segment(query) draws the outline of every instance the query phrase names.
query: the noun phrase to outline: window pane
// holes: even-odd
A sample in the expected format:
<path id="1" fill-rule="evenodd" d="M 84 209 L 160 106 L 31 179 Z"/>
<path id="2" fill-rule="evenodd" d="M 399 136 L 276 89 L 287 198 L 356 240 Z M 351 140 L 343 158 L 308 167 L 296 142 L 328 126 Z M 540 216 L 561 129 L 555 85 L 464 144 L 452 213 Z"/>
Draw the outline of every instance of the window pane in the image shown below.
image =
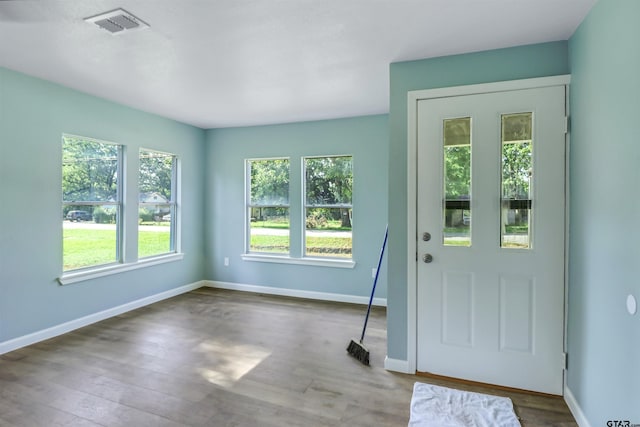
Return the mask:
<path id="1" fill-rule="evenodd" d="M 138 238 L 138 257 L 141 258 L 175 252 L 175 234 L 171 232 L 175 227 L 175 182 L 176 156 L 168 153 L 163 153 L 146 150 L 141 150 L 139 160 L 139 215 Z"/>
<path id="2" fill-rule="evenodd" d="M 443 164 L 444 178 L 443 176 L 445 198 L 443 206 L 443 245 L 448 246 L 471 246 L 471 125 L 471 117 L 448 119 L 443 121 L 443 149 L 444 155 Z"/>
<path id="3" fill-rule="evenodd" d="M 259 160 L 249 160 L 247 164 L 250 182 L 248 206 L 248 225 L 249 233 L 248 252 L 254 252 L 288 254 L 290 249 L 289 232 L 290 228 L 289 213 L 289 159 L 261 159 Z"/>
<path id="4" fill-rule="evenodd" d="M 352 160 L 351 156 L 336 157 L 305 158 L 305 183 L 306 205 L 338 205 L 351 206 L 352 202 L 352 189 L 353 183 Z"/>
<path id="5" fill-rule="evenodd" d="M 251 186 L 250 191 L 250 205 L 269 205 L 276 206 L 289 204 L 289 159 L 271 159 L 267 160 L 249 160 Z"/>
<path id="6" fill-rule="evenodd" d="M 352 258 L 352 204 L 353 170 L 352 156 L 332 156 L 328 157 L 304 158 L 305 182 L 305 255 L 315 257 L 335 257 Z"/>
<path id="7" fill-rule="evenodd" d="M 117 207 L 113 205 L 89 205 L 73 206 L 69 205 L 63 208 L 63 270 L 67 271 L 117 262 Z"/>
<path id="8" fill-rule="evenodd" d="M 289 231 L 290 227 L 289 216 L 289 209 L 286 207 L 254 207 L 249 208 L 250 222 L 250 235 L 249 252 L 289 253 Z"/>
<path id="9" fill-rule="evenodd" d="M 118 196 L 118 146 L 113 144 L 105 143 L 73 137 L 65 136 L 63 140 L 62 188 L 63 190 L 63 202 L 86 201 L 118 201 Z"/>
<path id="10" fill-rule="evenodd" d="M 352 233 L 351 220 L 352 210 L 349 208 L 306 208 L 306 229 L 305 238 L 306 256 L 352 257 Z"/>
<path id="11" fill-rule="evenodd" d="M 171 154 L 141 150 L 140 153 L 139 165 L 140 169 L 139 174 L 139 183 L 140 201 L 150 203 L 160 203 L 173 201 L 172 194 L 172 183 L 174 171 L 175 156 Z"/>
<path id="12" fill-rule="evenodd" d="M 63 239 L 63 271 L 67 271 L 112 263 L 120 261 L 119 219 L 122 203 L 119 189 L 121 146 L 106 142 L 69 135 L 62 135 L 62 177 L 63 209 L 62 213 Z"/>
<path id="13" fill-rule="evenodd" d="M 138 256 L 141 258 L 173 252 L 173 248 L 171 236 L 171 223 L 174 217 L 173 212 L 172 205 L 168 204 L 158 204 L 154 205 L 144 204 L 139 207 L 138 246 Z"/>
<path id="14" fill-rule="evenodd" d="M 502 115 L 502 158 L 501 233 L 501 248 L 531 248 L 531 221 L 532 217 L 531 186 L 533 171 L 532 113 L 523 113 Z"/>

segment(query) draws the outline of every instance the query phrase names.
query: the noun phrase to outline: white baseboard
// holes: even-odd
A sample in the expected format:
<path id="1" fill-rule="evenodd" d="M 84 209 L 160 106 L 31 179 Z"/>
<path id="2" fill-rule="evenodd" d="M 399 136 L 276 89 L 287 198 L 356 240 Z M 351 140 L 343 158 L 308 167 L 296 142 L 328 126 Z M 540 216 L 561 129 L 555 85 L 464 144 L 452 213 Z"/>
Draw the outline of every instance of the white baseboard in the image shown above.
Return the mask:
<path id="1" fill-rule="evenodd" d="M 391 371 L 409 374 L 415 374 L 415 371 L 410 371 L 409 366 L 409 362 L 406 360 L 393 359 L 385 356 L 384 367 L 385 369 Z"/>
<path id="2" fill-rule="evenodd" d="M 570 389 L 565 385 L 564 392 L 564 399 L 567 404 L 579 427 L 591 427 L 591 425 L 587 419 L 581 408 L 572 393 Z"/>
<path id="3" fill-rule="evenodd" d="M 368 304 L 369 297 L 341 294 L 310 291 L 264 286 L 215 281 L 204 281 L 206 286 L 216 288 L 241 291 L 266 294 L 293 297 L 319 300 L 340 302 L 360 304 Z M 387 303 L 386 298 L 374 298 L 371 305 L 386 307 Z"/>
<path id="4" fill-rule="evenodd" d="M 140 299 L 115 307 L 63 323 L 49 328 L 3 342 L 0 342 L 0 355 L 17 349 L 49 339 L 74 330 L 118 315 L 153 303 L 179 295 L 199 288 L 205 285 L 203 281 L 199 281 Z"/>

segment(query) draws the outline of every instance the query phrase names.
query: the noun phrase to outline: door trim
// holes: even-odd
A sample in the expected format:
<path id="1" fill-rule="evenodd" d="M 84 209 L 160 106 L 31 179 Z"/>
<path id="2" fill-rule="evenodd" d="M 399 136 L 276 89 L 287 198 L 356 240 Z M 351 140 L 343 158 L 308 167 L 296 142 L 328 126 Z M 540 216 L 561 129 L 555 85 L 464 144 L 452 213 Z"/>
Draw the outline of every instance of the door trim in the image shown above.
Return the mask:
<path id="1" fill-rule="evenodd" d="M 417 151 L 418 146 L 417 137 L 417 127 L 418 123 L 417 112 L 418 101 L 439 98 L 509 91 L 557 86 L 569 86 L 571 75 L 556 76 L 470 85 L 411 91 L 407 92 L 407 116 L 408 120 L 407 141 L 407 238 L 407 369 L 408 373 L 415 373 L 417 365 L 417 238 Z M 566 277 L 567 271 L 565 267 L 565 315 L 564 334 L 566 343 Z M 568 225 L 565 218 L 565 235 L 568 231 Z M 565 242 L 565 266 L 567 261 L 566 244 Z M 565 200 L 568 212 L 568 200 Z M 564 198 L 568 197 L 567 190 Z"/>

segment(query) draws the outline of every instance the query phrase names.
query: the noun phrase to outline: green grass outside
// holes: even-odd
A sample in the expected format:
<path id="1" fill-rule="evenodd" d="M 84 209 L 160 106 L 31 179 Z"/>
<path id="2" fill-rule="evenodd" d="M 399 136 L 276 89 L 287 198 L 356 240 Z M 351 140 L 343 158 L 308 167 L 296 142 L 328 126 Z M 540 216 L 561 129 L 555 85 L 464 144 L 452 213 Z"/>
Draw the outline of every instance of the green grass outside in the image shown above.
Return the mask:
<path id="1" fill-rule="evenodd" d="M 72 270 L 91 266 L 112 263 L 116 261 L 116 235 L 115 230 L 69 229 L 63 229 L 63 267 L 64 271 Z"/>
<path id="2" fill-rule="evenodd" d="M 306 238 L 307 255 L 316 256 L 350 257 L 352 250 L 352 239 L 347 237 L 319 237 L 311 236 Z M 251 236 L 251 251 L 256 252 L 283 253 L 289 252 L 289 236 L 258 235 Z"/>
<path id="3" fill-rule="evenodd" d="M 144 226 L 149 226 L 147 225 L 154 226 L 164 226 L 169 227 L 170 225 L 171 224 L 167 221 L 141 221 L 140 220 L 139 225 Z"/>
<path id="4" fill-rule="evenodd" d="M 141 258 L 157 255 L 168 253 L 170 252 L 170 231 L 168 226 L 166 231 L 148 231 L 140 230 L 138 234 L 138 257 Z"/>
<path id="5" fill-rule="evenodd" d="M 529 226 L 527 225 L 507 225 L 506 227 L 505 225 L 505 230 L 506 234 L 528 234 L 529 230 Z"/>
<path id="6" fill-rule="evenodd" d="M 287 222 L 275 220 L 276 221 L 252 221 L 251 224 L 251 228 L 258 228 L 279 229 L 289 229 L 291 225 Z"/>
<path id="7" fill-rule="evenodd" d="M 116 235 L 115 230 L 93 229 L 63 229 L 63 269 L 66 271 L 116 262 Z M 139 258 L 168 253 L 170 246 L 170 231 L 139 231 Z"/>
<path id="8" fill-rule="evenodd" d="M 457 246 L 466 247 L 470 246 L 468 239 L 464 240 L 460 239 L 451 239 L 445 238 L 445 246 Z M 523 244 L 514 242 L 505 242 L 502 247 L 505 248 L 523 248 L 525 249 L 529 247 L 527 244 Z"/>
<path id="9" fill-rule="evenodd" d="M 471 241 L 468 239 L 457 239 L 449 238 L 445 237 L 444 242 L 445 246 L 466 246 L 466 247 L 470 246 L 469 242 Z"/>
<path id="10" fill-rule="evenodd" d="M 506 225 L 505 230 L 506 234 L 527 234 L 529 229 L 527 225 Z M 445 227 L 443 231 L 446 233 L 457 233 L 461 234 L 470 232 L 468 227 Z"/>
<path id="11" fill-rule="evenodd" d="M 289 223 L 282 221 L 274 220 L 270 221 L 268 220 L 266 221 L 255 221 L 251 222 L 251 228 L 257 228 L 280 229 L 289 229 Z M 353 229 L 350 227 L 342 227 L 340 220 L 327 220 L 326 226 L 316 228 L 313 230 L 332 231 L 350 231 Z"/>
<path id="12" fill-rule="evenodd" d="M 64 229 L 63 234 L 63 249 L 64 271 L 112 263 L 116 261 L 116 239 L 115 230 L 69 229 Z M 352 239 L 344 237 L 310 237 L 306 241 L 307 255 L 314 256 L 328 256 L 351 257 Z M 170 252 L 170 233 L 167 226 L 167 231 L 139 231 L 139 249 L 138 257 L 142 258 Z M 289 251 L 289 236 L 254 235 L 251 239 L 251 252 L 285 253 Z M 446 239 L 446 244 L 452 246 L 468 246 L 468 240 Z M 275 226 L 262 228 L 288 228 L 288 226 L 282 227 Z M 509 244 L 508 247 L 518 247 L 518 244 Z M 522 232 L 522 229 L 516 231 L 515 228 L 509 232 Z M 447 229 L 452 231 L 456 229 Z"/>
<path id="13" fill-rule="evenodd" d="M 350 258 L 352 253 L 352 239 L 343 237 L 314 237 L 310 236 L 306 238 L 306 251 L 308 256 L 321 256 L 344 257 Z"/>

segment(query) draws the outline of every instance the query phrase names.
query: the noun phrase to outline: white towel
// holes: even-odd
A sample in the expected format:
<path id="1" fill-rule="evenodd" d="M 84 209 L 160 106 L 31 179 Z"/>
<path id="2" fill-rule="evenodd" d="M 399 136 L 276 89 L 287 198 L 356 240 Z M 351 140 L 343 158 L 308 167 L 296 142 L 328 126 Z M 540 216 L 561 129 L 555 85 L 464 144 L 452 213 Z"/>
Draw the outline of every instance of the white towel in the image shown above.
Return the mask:
<path id="1" fill-rule="evenodd" d="M 458 390 L 423 383 L 415 382 L 411 405 L 409 427 L 522 427 L 514 413 L 512 403 L 509 398 Z"/>

